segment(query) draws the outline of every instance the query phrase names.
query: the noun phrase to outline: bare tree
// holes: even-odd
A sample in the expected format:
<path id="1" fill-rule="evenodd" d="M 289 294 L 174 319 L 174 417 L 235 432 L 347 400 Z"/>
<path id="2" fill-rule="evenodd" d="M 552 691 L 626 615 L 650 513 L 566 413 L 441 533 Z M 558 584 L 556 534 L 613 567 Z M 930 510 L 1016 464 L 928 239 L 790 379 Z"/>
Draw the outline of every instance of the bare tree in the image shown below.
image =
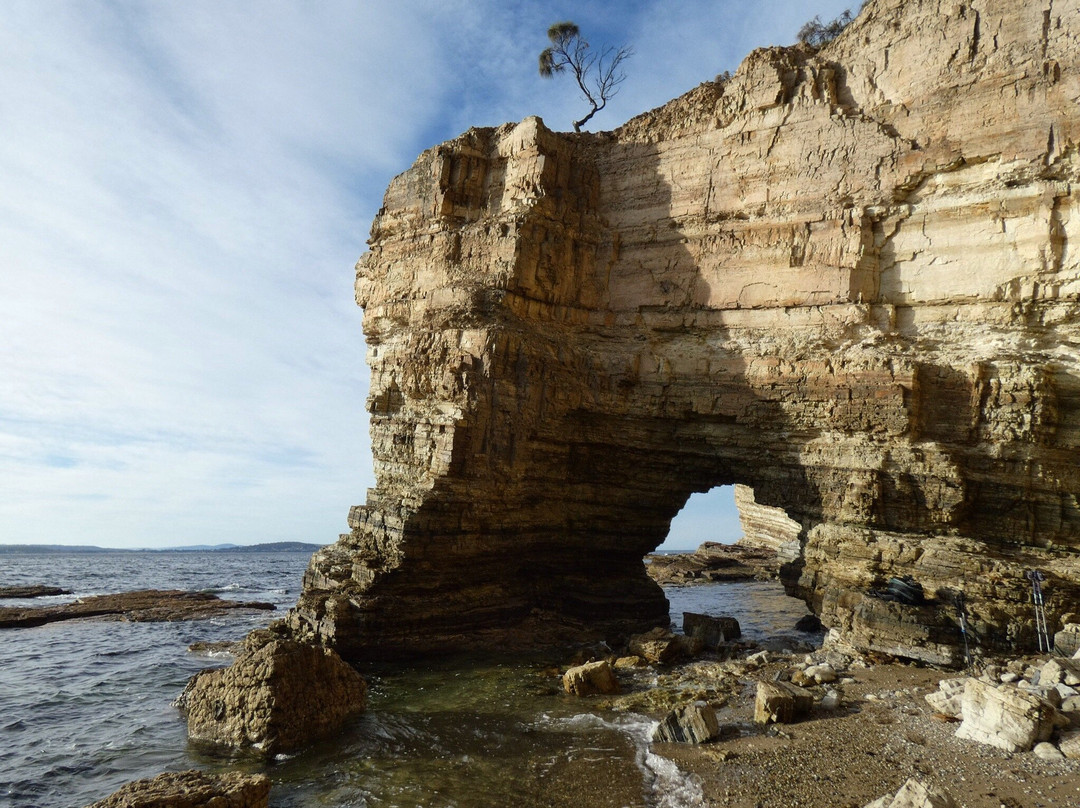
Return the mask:
<path id="1" fill-rule="evenodd" d="M 820 48 L 835 39 L 854 18 L 852 11 L 848 9 L 831 21 L 823 23 L 819 15 L 803 25 L 797 34 L 797 40 L 814 48 Z"/>
<path id="2" fill-rule="evenodd" d="M 539 60 L 539 74 L 548 79 L 569 67 L 585 99 L 591 106 L 590 112 L 583 118 L 573 122 L 574 132 L 580 132 L 581 128 L 615 96 L 626 76 L 622 69 L 622 63 L 634 53 L 630 47 L 606 47 L 598 54 L 590 50 L 590 45 L 581 35 L 578 25 L 569 21 L 554 23 L 548 30 L 547 34 L 552 45 L 540 53 Z"/>

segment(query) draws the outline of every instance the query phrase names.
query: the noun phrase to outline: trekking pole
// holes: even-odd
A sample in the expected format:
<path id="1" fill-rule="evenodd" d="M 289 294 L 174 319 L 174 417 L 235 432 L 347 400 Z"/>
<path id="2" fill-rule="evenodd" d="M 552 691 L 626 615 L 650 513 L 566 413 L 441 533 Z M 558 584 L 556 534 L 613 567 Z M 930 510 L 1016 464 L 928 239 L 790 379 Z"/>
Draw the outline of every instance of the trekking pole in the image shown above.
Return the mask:
<path id="1" fill-rule="evenodd" d="M 960 624 L 960 628 L 964 642 L 964 652 L 965 668 L 972 666 L 969 645 L 966 618 L 966 611 L 963 591 L 957 593 L 956 602 Z"/>
<path id="2" fill-rule="evenodd" d="M 1049 653 L 1052 649 L 1050 642 L 1045 613 L 1045 604 L 1041 586 L 1041 582 L 1046 580 L 1045 576 L 1040 570 L 1030 570 L 1025 573 L 1025 577 L 1032 582 L 1032 595 L 1035 613 L 1036 631 L 1040 653 Z"/>

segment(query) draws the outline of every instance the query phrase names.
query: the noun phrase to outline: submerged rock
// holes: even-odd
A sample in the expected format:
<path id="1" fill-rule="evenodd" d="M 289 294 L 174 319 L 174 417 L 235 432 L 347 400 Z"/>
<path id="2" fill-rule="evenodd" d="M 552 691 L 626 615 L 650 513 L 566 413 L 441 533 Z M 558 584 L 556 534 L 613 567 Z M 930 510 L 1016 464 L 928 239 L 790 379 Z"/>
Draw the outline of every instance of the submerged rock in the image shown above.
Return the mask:
<path id="1" fill-rule="evenodd" d="M 86 808 L 267 808 L 271 781 L 264 775 L 246 775 L 236 772 L 214 775 L 195 770 L 179 772 L 167 772 L 154 777 L 128 783 L 108 797 L 92 804 Z"/>
<path id="2" fill-rule="evenodd" d="M 130 592 L 86 597 L 72 603 L 52 606 L 21 608 L 0 608 L 0 628 L 22 628 L 75 619 L 96 618 L 100 619 L 119 618 L 134 622 L 165 622 L 209 618 L 234 610 L 275 610 L 274 604 L 262 602 L 243 602 L 224 599 L 209 593 L 174 590 L 139 590 Z"/>
<path id="3" fill-rule="evenodd" d="M 193 740 L 229 747 L 257 749 L 267 755 L 291 752 L 340 728 L 347 719 L 365 709 L 367 686 L 360 674 L 330 649 L 282 638 L 264 630 L 251 633 L 234 662 L 228 667 L 204 671 L 192 677 L 176 704 L 187 716 L 189 738 Z"/>
<path id="4" fill-rule="evenodd" d="M 0 599 L 15 599 L 65 595 L 71 594 L 71 591 L 56 587 L 37 585 L 31 586 L 6 586 L 0 587 Z"/>

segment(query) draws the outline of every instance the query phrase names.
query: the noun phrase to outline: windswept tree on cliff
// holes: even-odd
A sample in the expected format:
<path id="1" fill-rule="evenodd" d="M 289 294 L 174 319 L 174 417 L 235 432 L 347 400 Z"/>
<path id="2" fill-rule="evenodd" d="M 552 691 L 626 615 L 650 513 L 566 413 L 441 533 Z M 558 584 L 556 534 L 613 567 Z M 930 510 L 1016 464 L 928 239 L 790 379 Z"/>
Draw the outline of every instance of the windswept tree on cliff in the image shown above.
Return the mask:
<path id="1" fill-rule="evenodd" d="M 836 18 L 828 22 L 822 23 L 820 16 L 816 16 L 811 20 L 804 24 L 797 34 L 797 40 L 801 43 L 808 45 L 814 48 L 820 48 L 835 39 L 854 18 L 851 10 L 847 9 Z"/>
<path id="2" fill-rule="evenodd" d="M 552 44 L 539 55 L 539 74 L 548 79 L 568 68 L 573 75 L 585 99 L 591 106 L 589 113 L 581 119 L 573 122 L 574 132 L 580 132 L 581 128 L 615 96 L 626 76 L 622 69 L 623 64 L 633 53 L 632 49 L 626 46 L 618 48 L 607 46 L 598 54 L 590 49 L 589 43 L 582 37 L 578 26 L 569 20 L 553 24 L 548 30 L 547 35 Z"/>

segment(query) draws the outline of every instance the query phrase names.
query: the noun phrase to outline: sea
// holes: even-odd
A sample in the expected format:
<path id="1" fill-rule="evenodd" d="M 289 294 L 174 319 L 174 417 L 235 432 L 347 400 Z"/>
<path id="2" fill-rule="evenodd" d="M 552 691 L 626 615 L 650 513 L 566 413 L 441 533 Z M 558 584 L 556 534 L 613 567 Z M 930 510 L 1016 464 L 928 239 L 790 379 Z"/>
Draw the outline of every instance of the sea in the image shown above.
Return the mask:
<path id="1" fill-rule="evenodd" d="M 272 779 L 272 808 L 359 807 L 388 808 L 588 805 L 592 808 L 682 808 L 704 804 L 698 781 L 649 748 L 653 718 L 604 708 L 596 701 L 564 695 L 555 667 L 568 661 L 550 655 L 533 658 L 447 657 L 421 664 L 373 667 L 363 672 L 370 685 L 368 711 L 337 736 L 297 754 L 267 761 L 250 755 L 224 756 L 188 743 L 182 717 L 173 704 L 190 676 L 202 669 L 229 664 L 229 656 L 189 652 L 192 643 L 238 640 L 294 605 L 309 555 L 303 552 L 181 552 L 24 553 L 0 555 L 0 585 L 50 585 L 72 590 L 72 596 L 0 601 L 0 605 L 43 605 L 90 595 L 151 588 L 212 592 L 224 598 L 274 602 L 278 612 L 232 612 L 219 618 L 182 622 L 69 621 L 31 628 L 0 630 L 0 805 L 9 808 L 79 808 L 107 796 L 127 782 L 175 769 L 263 772 Z M 801 602 L 785 597 L 778 583 L 753 581 L 666 588 L 675 629 L 684 611 L 737 617 L 747 638 L 777 644 L 799 641 L 792 625 L 807 611 Z"/>

